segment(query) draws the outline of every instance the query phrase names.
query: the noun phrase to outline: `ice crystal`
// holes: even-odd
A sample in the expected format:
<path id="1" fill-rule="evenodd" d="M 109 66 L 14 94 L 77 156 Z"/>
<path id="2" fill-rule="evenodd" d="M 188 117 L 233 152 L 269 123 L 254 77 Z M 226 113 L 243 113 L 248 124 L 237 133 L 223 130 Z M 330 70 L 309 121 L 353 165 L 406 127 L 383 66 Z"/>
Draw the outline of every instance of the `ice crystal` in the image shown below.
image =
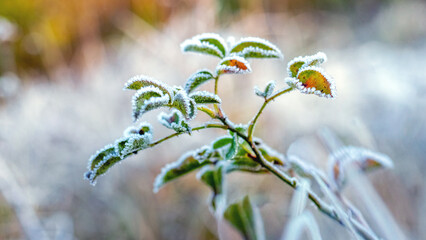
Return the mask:
<path id="1" fill-rule="evenodd" d="M 220 62 L 216 68 L 217 75 L 225 73 L 234 74 L 243 74 L 250 73 L 251 69 L 250 65 L 247 60 L 241 57 L 237 56 L 232 56 L 224 58 L 221 62 Z"/>

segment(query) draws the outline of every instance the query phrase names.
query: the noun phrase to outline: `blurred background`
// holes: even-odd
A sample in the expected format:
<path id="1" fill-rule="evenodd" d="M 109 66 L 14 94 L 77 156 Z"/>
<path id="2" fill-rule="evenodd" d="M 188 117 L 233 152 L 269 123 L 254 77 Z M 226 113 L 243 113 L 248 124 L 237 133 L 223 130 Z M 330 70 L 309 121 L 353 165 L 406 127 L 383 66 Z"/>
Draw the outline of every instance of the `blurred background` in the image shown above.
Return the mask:
<path id="1" fill-rule="evenodd" d="M 137 74 L 145 74 L 173 85 L 182 85 L 192 73 L 201 68 L 213 69 L 217 63 L 216 58 L 181 53 L 179 44 L 184 40 L 202 32 L 215 32 L 227 37 L 255 36 L 268 39 L 282 49 L 285 60 L 251 60 L 253 74 L 223 77 L 219 87 L 225 110 L 234 122 L 247 123 L 263 102 L 252 93 L 255 85 L 262 87 L 270 80 L 276 80 L 283 88 L 287 61 L 297 56 L 325 52 L 330 60 L 323 66 L 336 81 L 338 97 L 333 101 L 295 92 L 276 101 L 268 107 L 261 119 L 256 133 L 271 146 L 285 153 L 290 145 L 293 153 L 298 151 L 322 168 L 326 163 L 327 149 L 317 142 L 322 132 L 330 130 L 344 144 L 366 147 L 389 155 L 394 161 L 394 169 L 375 172 L 367 177 L 408 239 L 426 239 L 426 158 L 426 74 L 426 2 L 394 0 L 306 0 L 296 1 L 270 0 L 266 1 L 220 0 L 122 0 L 84 0 L 64 1 L 42 0 L 0 0 L 0 239 L 218 239 L 217 224 L 207 208 L 209 189 L 198 182 L 192 174 L 170 184 L 155 194 L 151 191 L 154 179 L 164 164 L 175 160 L 184 152 L 216 138 L 222 132 L 210 130 L 172 140 L 127 159 L 98 180 L 96 187 L 92 187 L 83 177 L 89 157 L 98 149 L 120 137 L 124 129 L 131 124 L 131 93 L 120 90 L 127 79 Z M 235 173 L 229 176 L 230 203 L 250 192 L 260 206 L 268 239 L 279 239 L 286 223 L 292 190 L 271 176 Z M 343 229 L 314 210 L 324 239 L 348 237 Z M 145 115 L 145 119 L 154 125 L 156 139 L 170 133 L 156 122 L 157 111 Z M 347 190 L 347 194 L 356 204 L 357 198 Z M 193 124 L 204 119 L 201 115 Z"/>

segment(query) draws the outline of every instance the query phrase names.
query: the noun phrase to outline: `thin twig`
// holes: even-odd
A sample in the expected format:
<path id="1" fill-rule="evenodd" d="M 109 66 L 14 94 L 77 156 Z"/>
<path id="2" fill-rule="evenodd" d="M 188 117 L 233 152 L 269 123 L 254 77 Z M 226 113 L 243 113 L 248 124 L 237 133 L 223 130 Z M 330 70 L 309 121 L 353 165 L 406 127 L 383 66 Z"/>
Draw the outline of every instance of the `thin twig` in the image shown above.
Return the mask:
<path id="1" fill-rule="evenodd" d="M 253 132 L 257 121 L 267 104 L 276 98 L 280 96 L 293 90 L 294 89 L 290 87 L 280 91 L 268 98 L 265 97 L 265 100 L 263 104 L 251 122 L 250 122 L 248 130 L 248 138 L 251 142 L 253 136 Z"/>

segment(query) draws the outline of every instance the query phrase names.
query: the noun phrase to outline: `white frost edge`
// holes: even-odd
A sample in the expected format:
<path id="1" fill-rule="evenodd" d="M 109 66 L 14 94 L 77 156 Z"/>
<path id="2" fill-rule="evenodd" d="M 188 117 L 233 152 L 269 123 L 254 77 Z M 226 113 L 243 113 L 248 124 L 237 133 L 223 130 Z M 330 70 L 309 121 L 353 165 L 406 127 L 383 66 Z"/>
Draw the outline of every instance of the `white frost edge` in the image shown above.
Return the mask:
<path id="1" fill-rule="evenodd" d="M 196 36 L 190 39 L 188 39 L 181 43 L 180 47 L 182 52 L 188 52 L 184 49 L 192 45 L 194 45 L 200 48 L 206 48 L 215 51 L 222 59 L 224 56 L 224 55 L 217 46 L 214 45 L 207 42 L 204 42 L 197 38 L 199 35 Z M 196 52 L 195 53 L 203 54 L 205 53 Z M 226 46 L 225 49 L 226 50 Z M 192 50 L 191 52 L 193 52 Z M 224 52 L 226 53 L 226 51 Z"/>
<path id="2" fill-rule="evenodd" d="M 221 100 L 218 95 L 215 94 L 207 91 L 199 91 L 191 93 L 189 95 L 190 98 L 194 97 L 192 96 L 198 97 L 204 98 L 202 97 L 207 98 L 213 99 L 219 103 L 217 104 L 221 104 L 222 101 Z M 200 104 L 204 104 L 206 103 L 202 103 Z"/>
<path id="3" fill-rule="evenodd" d="M 112 158 L 115 157 L 119 157 L 115 152 L 113 153 L 111 153 L 105 156 L 102 161 L 101 161 L 95 166 L 93 170 L 89 170 L 85 175 L 86 179 L 94 186 L 96 185 L 96 181 L 94 179 L 96 175 L 96 178 L 106 174 L 109 170 L 109 168 L 107 172 L 101 174 L 97 174 L 97 172 L 100 168 L 103 165 Z M 90 175 L 88 178 L 87 174 L 91 174 Z M 116 166 L 114 165 L 110 167 L 113 168 L 111 167 Z M 121 162 L 120 160 L 119 162 Z"/>
<path id="4" fill-rule="evenodd" d="M 252 70 L 250 65 L 248 61 L 242 57 L 236 55 L 232 55 L 223 59 L 222 60 L 218 65 L 216 68 L 216 73 L 220 73 L 222 70 L 227 71 L 232 71 L 227 73 L 239 74 L 243 74 L 250 73 Z M 244 64 L 247 68 L 246 70 L 243 70 L 239 68 L 236 66 L 223 65 L 224 61 L 225 62 L 231 60 L 235 60 Z"/>
<path id="5" fill-rule="evenodd" d="M 326 74 L 323 69 L 313 66 L 309 66 L 311 67 L 306 67 L 302 69 L 300 69 L 296 78 L 289 77 L 285 79 L 285 82 L 291 87 L 297 88 L 300 92 L 307 94 L 314 94 L 321 97 L 330 98 L 336 98 L 337 96 L 335 84 L 333 78 Z M 328 94 L 322 93 L 318 90 L 315 89 L 315 87 L 310 88 L 304 87 L 301 81 L 297 78 L 303 72 L 308 70 L 312 70 L 317 71 L 325 77 L 326 79 L 330 84 L 330 90 L 331 94 Z"/>
<path id="6" fill-rule="evenodd" d="M 145 149 L 152 143 L 152 134 L 148 133 L 147 133 L 143 135 L 135 134 L 129 137 L 129 139 L 126 143 L 124 148 L 121 153 L 123 155 L 125 155 L 135 151 L 137 151 Z M 142 145 L 141 145 L 136 148 L 134 148 L 135 141 L 140 141 L 138 140 L 142 140 L 144 141 Z"/>
<path id="7" fill-rule="evenodd" d="M 158 174 L 154 182 L 154 186 L 153 191 L 155 193 L 157 193 L 159 190 L 164 184 L 163 178 L 167 172 L 171 169 L 175 168 L 181 165 L 185 160 L 187 158 L 194 155 L 193 154 L 194 151 L 189 151 L 185 153 L 178 159 L 179 160 L 167 164 L 162 168 L 160 174 Z"/>
<path id="8" fill-rule="evenodd" d="M 268 82 L 265 88 L 265 92 L 264 93 L 265 97 L 268 97 L 272 95 L 272 94 L 275 89 L 276 84 L 275 81 L 272 81 Z M 269 89 L 268 87 L 269 85 Z"/>
<path id="9" fill-rule="evenodd" d="M 187 93 L 191 91 L 189 90 L 194 90 L 199 86 L 205 82 L 209 80 L 214 78 L 213 72 L 212 74 L 211 71 L 207 69 L 202 69 L 200 70 L 199 70 L 188 78 L 187 82 L 185 84 L 184 89 Z M 193 85 L 196 80 L 199 80 L 197 79 L 202 79 L 203 81 L 198 85 L 194 87 Z M 205 73 L 203 72 L 209 72 L 209 74 Z"/>
<path id="10" fill-rule="evenodd" d="M 289 77 L 293 77 L 291 75 L 290 66 L 297 62 L 304 62 L 304 63 L 299 69 L 299 71 L 306 67 L 308 67 L 313 61 L 318 60 L 319 60 L 319 62 L 317 66 L 327 61 L 327 57 L 325 53 L 321 52 L 317 52 L 316 54 L 308 56 L 299 56 L 288 62 L 287 66 L 287 70 Z"/>
<path id="11" fill-rule="evenodd" d="M 254 86 L 254 92 L 257 96 L 262 97 L 266 97 L 265 93 L 261 90 L 260 89 L 258 86 Z"/>
<path id="12" fill-rule="evenodd" d="M 113 144 L 109 144 L 105 146 L 101 149 L 97 150 L 95 154 L 91 155 L 91 157 L 89 159 L 87 167 L 88 170 L 91 171 L 91 166 L 95 158 L 102 152 L 110 148 L 113 148 L 115 152 L 115 145 Z"/>
<path id="13" fill-rule="evenodd" d="M 170 92 L 169 87 L 165 84 L 156 79 L 153 78 L 145 75 L 136 75 L 131 78 L 126 82 L 124 87 L 123 90 L 134 90 L 132 89 L 128 89 L 129 86 L 135 82 L 139 81 L 144 82 L 151 83 L 153 87 L 154 86 L 160 86 L 156 88 L 167 90 L 166 91 L 170 94 Z"/>
<path id="14" fill-rule="evenodd" d="M 230 51 L 238 45 L 245 42 L 255 42 L 266 45 L 267 46 L 273 49 L 274 50 L 266 50 L 260 49 L 266 52 L 267 51 L 275 51 L 279 54 L 277 56 L 281 59 L 283 59 L 283 55 L 277 46 L 266 40 L 261 38 L 255 37 L 244 37 L 246 38 L 241 38 L 239 41 L 235 43 L 231 46 Z M 239 52 L 245 51 L 245 49 L 252 47 L 252 48 L 254 47 L 250 46 L 245 48 L 241 51 Z M 257 46 L 256 48 L 258 48 Z"/>

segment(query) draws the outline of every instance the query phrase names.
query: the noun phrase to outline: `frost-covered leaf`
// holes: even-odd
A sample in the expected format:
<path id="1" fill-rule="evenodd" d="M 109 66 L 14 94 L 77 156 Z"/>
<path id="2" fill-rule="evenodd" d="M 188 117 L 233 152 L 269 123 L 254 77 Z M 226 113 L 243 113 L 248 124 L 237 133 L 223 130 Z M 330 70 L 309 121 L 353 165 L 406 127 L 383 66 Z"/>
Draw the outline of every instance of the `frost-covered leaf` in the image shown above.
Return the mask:
<path id="1" fill-rule="evenodd" d="M 140 150 L 147 148 L 152 141 L 152 127 L 149 123 L 143 122 L 137 126 L 133 126 L 128 128 L 124 131 L 123 137 L 116 140 L 115 144 L 111 144 L 106 146 L 102 149 L 98 151 L 89 159 L 88 168 L 89 171 L 85 173 L 85 177 L 94 185 L 97 177 L 105 173 L 116 163 L 122 160 L 128 156 Z"/>
<path id="2" fill-rule="evenodd" d="M 287 157 L 291 168 L 295 173 L 302 177 L 307 178 L 313 178 L 312 172 L 314 171 L 313 169 L 314 167 L 305 161 L 294 155 L 291 155 Z"/>
<path id="3" fill-rule="evenodd" d="M 123 149 L 120 153 L 119 155 L 122 156 L 126 156 L 134 152 L 145 149 L 152 143 L 152 136 L 150 133 L 146 133 L 142 135 L 136 134 L 130 136 Z"/>
<path id="4" fill-rule="evenodd" d="M 268 41 L 260 38 L 251 37 L 247 37 L 242 39 L 233 46 L 230 51 L 230 54 L 234 54 L 240 56 L 244 58 L 283 58 L 281 51 L 274 45 Z"/>
<path id="5" fill-rule="evenodd" d="M 219 162 L 219 163 L 213 166 L 207 166 L 203 167 L 197 175 L 198 179 L 203 182 L 211 188 L 212 190 L 211 205 L 214 210 L 219 206 L 220 202 L 225 200 L 222 196 L 224 192 L 224 181 L 226 170 L 226 164 L 223 162 Z"/>
<path id="6" fill-rule="evenodd" d="M 191 132 L 191 129 L 189 125 L 184 117 L 180 111 L 176 110 L 172 110 L 171 114 L 167 114 L 163 112 L 159 114 L 158 118 L 161 124 L 166 127 L 174 130 L 177 132 Z"/>
<path id="7" fill-rule="evenodd" d="M 273 92 L 275 88 L 275 81 L 270 81 L 266 86 L 264 91 L 261 91 L 256 85 L 254 89 L 256 95 L 257 95 L 261 97 L 266 98 L 272 95 Z"/>
<path id="8" fill-rule="evenodd" d="M 215 112 L 211 109 L 205 106 L 197 106 L 197 109 L 205 113 L 211 117 L 211 118 L 215 118 L 216 116 Z"/>
<path id="9" fill-rule="evenodd" d="M 215 56 L 222 58 L 226 55 L 226 44 L 222 37 L 216 34 L 212 33 L 205 33 L 193 37 L 193 38 L 185 40 L 181 45 L 181 50 L 184 52 L 194 52 L 203 54 L 207 54 Z"/>
<path id="10" fill-rule="evenodd" d="M 114 165 L 118 162 L 122 160 L 119 156 L 114 153 L 116 152 L 109 154 L 104 156 L 101 161 L 97 163 L 94 167 L 87 172 L 85 174 L 85 178 L 89 180 L 92 185 L 96 185 L 96 178 L 104 174 Z"/>
<path id="11" fill-rule="evenodd" d="M 88 164 L 88 168 L 89 170 L 93 170 L 97 164 L 98 165 L 106 156 L 111 155 L 115 155 L 115 146 L 112 144 L 110 144 L 99 150 L 93 155 L 90 158 Z"/>
<path id="12" fill-rule="evenodd" d="M 197 149 L 196 151 L 192 151 L 188 152 L 182 156 L 177 161 L 168 164 L 162 169 L 160 174 L 156 178 L 154 185 L 154 192 L 158 192 L 161 187 L 167 183 L 184 175 L 205 165 L 212 163 L 208 155 L 204 158 L 200 158 L 200 153 Z"/>
<path id="13" fill-rule="evenodd" d="M 152 134 L 153 130 L 152 125 L 147 122 L 143 122 L 136 126 L 131 126 L 124 130 L 123 135 L 124 137 L 128 137 L 133 134 L 137 134 L 142 135 L 146 133 L 148 133 Z"/>
<path id="14" fill-rule="evenodd" d="M 193 99 L 196 103 L 197 104 L 219 104 L 221 103 L 221 99 L 215 94 L 205 91 L 198 91 L 190 94 L 189 93 L 189 97 Z"/>
<path id="15" fill-rule="evenodd" d="M 184 88 L 187 93 L 189 93 L 191 92 L 201 85 L 212 79 L 214 79 L 214 75 L 208 70 L 201 70 L 197 72 L 189 77 L 186 83 Z"/>
<path id="16" fill-rule="evenodd" d="M 163 95 L 162 91 L 159 88 L 151 86 L 149 86 L 141 89 L 137 91 L 132 100 L 133 112 L 133 116 L 135 121 L 144 113 L 150 110 L 163 106 L 167 104 L 169 100 L 168 95 Z"/>
<path id="17" fill-rule="evenodd" d="M 393 164 L 392 160 L 387 156 L 383 154 L 371 151 L 363 148 L 351 146 L 346 146 L 334 152 L 329 156 L 328 165 L 328 171 L 329 179 L 334 183 L 337 188 L 341 189 L 345 184 L 346 180 L 345 171 L 348 166 L 353 165 L 357 166 L 361 170 L 365 172 L 369 172 L 376 169 L 383 168 L 392 168 Z"/>
<path id="18" fill-rule="evenodd" d="M 255 173 L 264 173 L 268 172 L 267 170 L 263 168 L 260 164 L 256 162 L 252 159 L 248 157 L 234 157 L 232 160 L 228 161 L 227 172 L 238 171 L 248 172 Z"/>
<path id="19" fill-rule="evenodd" d="M 323 63 L 327 60 L 327 58 L 325 54 L 321 52 L 319 52 L 315 54 L 310 56 L 303 56 L 297 57 L 292 60 L 288 63 L 288 67 L 287 69 L 289 77 L 296 78 L 298 73 L 300 69 L 311 66 L 318 66 Z"/>
<path id="20" fill-rule="evenodd" d="M 151 86 L 159 89 L 165 94 L 171 97 L 171 92 L 169 87 L 165 84 L 153 78 L 146 76 L 142 75 L 138 75 L 129 79 L 127 83 L 125 85 L 124 90 L 128 89 L 131 90 L 138 90 L 142 88 Z"/>
<path id="21" fill-rule="evenodd" d="M 254 142 L 262 155 L 266 160 L 275 164 L 285 166 L 286 164 L 286 160 L 284 156 L 280 153 L 276 151 L 270 147 L 260 139 L 256 138 L 254 141 Z"/>
<path id="22" fill-rule="evenodd" d="M 264 227 L 263 226 L 263 221 L 259 211 L 257 207 L 252 204 L 248 196 L 246 196 L 242 201 L 229 205 L 224 214 L 224 218 L 236 229 L 237 229 L 244 238 L 250 240 L 260 240 L 265 239 Z"/>
<path id="23" fill-rule="evenodd" d="M 195 107 L 194 103 L 191 103 L 192 98 L 189 98 L 185 91 L 181 90 L 175 94 L 172 104 L 172 106 L 181 112 L 185 117 L 190 119 L 194 117 L 195 113 Z"/>
<path id="24" fill-rule="evenodd" d="M 237 56 L 232 56 L 224 58 L 216 67 L 216 72 L 218 75 L 226 73 L 227 74 L 243 74 L 250 73 L 251 69 L 250 65 L 247 60 L 241 57 Z"/>
<path id="25" fill-rule="evenodd" d="M 306 94 L 314 94 L 321 97 L 334 98 L 336 97 L 336 92 L 335 87 L 334 80 L 323 71 L 323 69 L 316 67 L 305 67 L 298 72 L 297 78 L 286 78 L 286 82 L 292 87 L 297 89 Z"/>

